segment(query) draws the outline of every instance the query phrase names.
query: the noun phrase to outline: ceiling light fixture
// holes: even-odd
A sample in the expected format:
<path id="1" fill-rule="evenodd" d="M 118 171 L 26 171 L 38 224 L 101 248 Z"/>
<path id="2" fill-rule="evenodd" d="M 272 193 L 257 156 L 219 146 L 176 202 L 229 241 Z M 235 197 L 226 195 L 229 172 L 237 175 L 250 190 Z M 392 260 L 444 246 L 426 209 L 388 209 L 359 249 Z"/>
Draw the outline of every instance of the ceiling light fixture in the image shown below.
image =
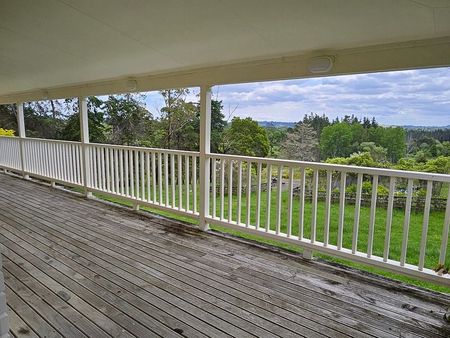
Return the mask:
<path id="1" fill-rule="evenodd" d="M 133 92 L 135 92 L 137 89 L 137 81 L 132 79 L 131 79 L 129 80 L 128 80 L 126 84 L 128 91 Z"/>
<path id="2" fill-rule="evenodd" d="M 49 100 L 49 94 L 48 90 L 42 90 L 42 100 Z"/>
<path id="3" fill-rule="evenodd" d="M 322 56 L 318 57 L 315 57 L 309 60 L 308 69 L 311 73 L 315 74 L 326 73 L 330 71 L 332 69 L 333 65 L 333 58 L 330 56 Z"/>

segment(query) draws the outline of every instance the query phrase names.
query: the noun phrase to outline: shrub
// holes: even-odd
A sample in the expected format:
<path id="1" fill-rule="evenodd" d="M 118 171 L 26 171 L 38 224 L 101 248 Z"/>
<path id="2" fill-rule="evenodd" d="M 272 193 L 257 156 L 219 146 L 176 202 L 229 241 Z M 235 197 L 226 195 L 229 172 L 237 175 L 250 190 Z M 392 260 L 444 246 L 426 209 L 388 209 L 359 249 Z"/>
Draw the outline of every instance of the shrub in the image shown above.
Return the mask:
<path id="1" fill-rule="evenodd" d="M 362 189 L 362 194 L 371 194 L 372 192 L 372 182 L 368 181 L 366 181 L 362 183 L 361 191 Z M 387 188 L 381 185 L 378 185 L 377 190 L 377 195 L 379 196 L 383 196 L 388 195 L 389 191 Z M 346 193 L 356 193 L 356 188 L 357 188 L 356 184 L 352 184 L 346 187 Z"/>
<path id="2" fill-rule="evenodd" d="M 0 136 L 14 136 L 14 130 L 11 130 L 0 128 Z"/>

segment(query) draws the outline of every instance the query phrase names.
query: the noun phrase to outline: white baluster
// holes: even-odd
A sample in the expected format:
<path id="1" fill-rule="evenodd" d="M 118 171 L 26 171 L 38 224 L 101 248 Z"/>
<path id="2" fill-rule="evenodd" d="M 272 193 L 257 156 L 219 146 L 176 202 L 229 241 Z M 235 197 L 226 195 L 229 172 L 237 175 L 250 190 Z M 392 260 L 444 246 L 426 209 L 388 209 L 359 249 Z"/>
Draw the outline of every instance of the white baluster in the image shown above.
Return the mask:
<path id="1" fill-rule="evenodd" d="M 224 195 L 225 169 L 225 161 L 226 160 L 222 159 L 220 161 L 220 181 L 221 179 L 220 188 L 220 219 L 223 220 L 224 218 Z"/>
<path id="2" fill-rule="evenodd" d="M 431 207 L 431 199 L 432 195 L 433 181 L 427 181 L 427 186 L 425 202 L 424 211 L 422 230 L 419 259 L 419 263 L 418 267 L 419 271 L 422 271 L 424 266 L 425 261 L 425 257 L 427 242 L 427 236 L 429 220 L 429 216 Z"/>
<path id="3" fill-rule="evenodd" d="M 313 173 L 313 177 L 312 196 L 312 208 L 311 229 L 311 235 L 310 239 L 311 243 L 314 243 L 316 239 L 317 216 L 317 208 L 318 188 L 319 172 L 316 168 Z"/>
<path id="4" fill-rule="evenodd" d="M 362 188 L 363 174 L 359 173 L 357 177 L 356 197 L 355 204 L 354 224 L 353 226 L 352 247 L 352 253 L 355 254 L 357 250 L 357 245 L 359 228 L 360 214 L 361 196 L 362 192 Z"/>
<path id="5" fill-rule="evenodd" d="M 300 170 L 300 187 L 299 185 L 300 191 L 299 198 L 300 202 L 299 207 L 299 235 L 298 235 L 300 240 L 304 238 L 304 221 L 305 199 L 306 177 L 305 167 L 304 169 L 303 166 Z"/>
<path id="6" fill-rule="evenodd" d="M 280 232 L 281 228 L 281 216 L 282 212 L 281 208 L 282 186 L 282 178 L 283 166 L 278 166 L 277 180 L 278 178 L 277 185 L 277 199 L 276 203 L 277 209 L 276 230 L 276 232 L 277 236 Z"/>
<path id="7" fill-rule="evenodd" d="M 373 176 L 372 187 L 371 207 L 370 214 L 369 225 L 368 238 L 368 242 L 367 257 L 370 258 L 372 254 L 373 250 L 374 231 L 375 225 L 376 211 L 377 199 L 378 181 L 378 177 L 379 176 L 375 175 Z"/>
<path id="8" fill-rule="evenodd" d="M 390 180 L 389 193 L 387 211 L 386 222 L 386 226 L 385 241 L 384 245 L 383 262 L 387 262 L 389 255 L 390 244 L 391 232 L 392 223 L 393 211 L 394 202 L 395 188 L 396 178 L 391 176 Z"/>
<path id="9" fill-rule="evenodd" d="M 345 217 L 345 200 L 346 178 L 346 172 L 341 172 L 340 189 L 340 194 L 339 215 L 338 227 L 337 242 L 337 249 L 341 251 L 343 244 L 343 232 Z"/>
<path id="10" fill-rule="evenodd" d="M 186 155 L 184 156 L 185 160 L 185 177 L 186 197 L 186 211 L 192 210 L 190 208 L 190 163 L 189 156 Z"/>
<path id="11" fill-rule="evenodd" d="M 228 176 L 229 174 L 228 181 L 228 222 L 231 222 L 232 220 L 232 189 L 233 169 L 233 162 L 231 159 L 229 162 L 228 170 L 229 168 Z"/>
<path id="12" fill-rule="evenodd" d="M 267 233 L 270 229 L 271 219 L 271 198 L 272 178 L 272 168 L 271 164 L 267 164 L 267 191 L 266 196 L 267 194 L 266 205 L 266 219 L 265 230 Z"/>
<path id="13" fill-rule="evenodd" d="M 262 180 L 262 163 L 258 161 L 257 170 L 257 184 L 256 211 L 256 218 L 255 225 L 256 229 L 259 229 L 260 225 L 261 213 L 261 200 Z M 240 176 L 242 176 L 242 171 L 241 169 Z"/>
<path id="14" fill-rule="evenodd" d="M 292 210 L 293 202 L 293 183 L 294 169 L 291 165 L 289 168 L 288 194 L 288 198 L 287 215 L 287 237 L 290 237 L 292 234 L 292 218 L 293 208 Z"/>
<path id="15" fill-rule="evenodd" d="M 238 176 L 237 195 L 237 215 L 236 220 L 237 224 L 241 224 L 242 201 L 242 161 L 239 161 L 238 164 L 238 171 L 237 178 Z"/>
<path id="16" fill-rule="evenodd" d="M 406 203 L 405 210 L 405 215 L 403 229 L 403 234 L 401 254 L 400 261 L 400 266 L 404 266 L 406 259 L 407 249 L 408 243 L 408 239 L 410 220 L 411 208 L 413 188 L 413 180 L 408 178 L 407 193 Z"/>

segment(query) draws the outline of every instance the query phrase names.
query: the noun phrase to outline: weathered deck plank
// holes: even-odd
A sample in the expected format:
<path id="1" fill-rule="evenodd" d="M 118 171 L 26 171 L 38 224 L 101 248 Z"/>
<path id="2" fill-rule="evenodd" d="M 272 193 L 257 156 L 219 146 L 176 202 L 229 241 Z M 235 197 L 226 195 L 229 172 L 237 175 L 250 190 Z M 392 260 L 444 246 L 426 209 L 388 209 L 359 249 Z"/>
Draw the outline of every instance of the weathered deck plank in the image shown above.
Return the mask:
<path id="1" fill-rule="evenodd" d="M 414 292 L 393 282 L 362 277 L 320 262 L 306 262 L 298 258 L 256 247 L 234 240 L 203 233 L 173 221 L 156 217 L 143 217 L 127 211 L 5 175 L 0 175 L 0 231 L 8 304 L 11 310 L 11 332 L 15 337 L 56 336 L 74 337 L 129 336 L 147 337 L 158 336 L 175 336 L 198 337 L 206 336 L 263 337 L 279 336 L 288 337 L 392 337 L 396 336 L 425 337 L 447 337 L 450 332 L 450 325 L 442 319 L 450 298 L 420 291 Z"/>
<path id="2" fill-rule="evenodd" d="M 102 251 L 114 249 L 119 251 L 124 250 L 119 246 L 124 246 L 124 238 L 127 236 L 124 233 L 120 243 L 115 243 L 116 247 L 113 248 L 114 242 L 110 240 L 109 242 L 104 241 L 102 236 L 96 238 L 91 236 L 92 242 L 85 244 L 84 247 L 90 250 L 94 247 L 98 247 L 98 243 L 107 243 L 102 248 L 101 246 L 97 253 L 99 256 L 102 252 Z M 127 262 L 130 266 L 142 264 L 138 262 L 144 261 L 146 257 L 138 256 L 141 252 L 130 247 L 130 252 L 124 251 L 122 257 L 121 254 L 117 255 L 114 251 L 111 251 L 110 255 L 120 257 L 118 258 L 128 257 Z M 78 229 L 76 224 L 70 223 L 70 230 L 68 233 L 70 236 L 69 232 L 75 232 L 80 235 L 88 236 L 85 234 L 91 233 L 89 229 Z M 240 316 L 244 316 L 248 315 L 237 307 L 233 308 L 229 309 L 231 313 L 236 312 Z M 279 316 L 272 313 L 267 313 L 266 316 L 269 317 L 273 317 L 277 318 Z M 306 330 L 302 327 L 293 327 L 290 324 L 292 330 Z M 179 284 L 178 285 L 185 290 L 189 286 L 186 284 Z M 329 333 L 333 336 L 339 336 L 339 332 L 334 332 L 334 331 Z M 165 268 L 164 265 L 160 265 L 157 270 L 161 271 Z M 265 311 L 262 307 L 258 311 L 260 315 Z M 229 302 L 235 302 L 235 298 L 229 297 Z M 189 289 L 194 293 L 199 290 L 193 288 Z M 217 289 L 211 292 L 215 294 L 221 290 Z M 130 272 L 140 274 L 140 270 L 136 271 L 132 271 Z M 195 296 L 201 297 L 202 295 L 197 292 Z M 252 317 L 251 320 L 260 320 L 256 317 Z M 294 318 L 293 322 L 294 321 L 300 320 L 303 318 Z M 312 326 L 316 325 L 316 323 L 312 322 L 309 324 Z M 170 276 L 170 269 L 165 270 Z M 141 275 L 144 278 L 149 278 L 145 274 Z M 205 287 L 208 287 L 208 281 L 205 282 Z M 183 275 L 179 280 L 184 280 L 185 278 Z M 124 264 L 117 260 L 118 265 Z M 262 334 L 267 335 L 267 332 L 259 332 Z M 83 241 L 85 237 L 81 237 L 81 244 Z M 263 325 L 265 325 L 265 322 L 261 321 L 259 322 Z M 282 334 L 287 336 L 287 331 Z M 267 327 L 273 328 L 273 324 Z M 220 305 L 216 300 L 214 303 Z M 277 311 L 284 311 L 281 308 Z M 148 270 L 149 266 L 144 267 Z M 127 256 L 132 254 L 131 258 Z M 152 265 L 158 263 L 152 262 Z M 254 330 L 258 328 L 250 328 Z M 325 332 L 328 328 L 324 328 Z M 174 268 L 178 270 L 178 267 Z M 176 275 L 176 270 L 174 270 L 174 271 Z M 258 334 L 258 331 L 254 332 Z"/>
<path id="3" fill-rule="evenodd" d="M 12 333 L 19 333 L 21 338 L 37 338 L 39 337 L 26 322 L 24 322 L 20 316 L 16 314 L 16 313 L 10 306 L 8 316 L 9 316 L 9 320 L 10 330 Z"/>
<path id="4" fill-rule="evenodd" d="M 108 334 L 72 307 L 67 306 L 67 302 L 56 294 L 47 289 L 45 285 L 40 282 L 15 263 L 9 260 L 4 260 L 4 267 L 8 272 L 8 277 L 13 277 L 19 280 L 35 293 L 39 297 L 43 299 L 72 323 L 77 323 L 77 327 L 84 332 L 85 335 L 91 337 L 106 337 Z"/>

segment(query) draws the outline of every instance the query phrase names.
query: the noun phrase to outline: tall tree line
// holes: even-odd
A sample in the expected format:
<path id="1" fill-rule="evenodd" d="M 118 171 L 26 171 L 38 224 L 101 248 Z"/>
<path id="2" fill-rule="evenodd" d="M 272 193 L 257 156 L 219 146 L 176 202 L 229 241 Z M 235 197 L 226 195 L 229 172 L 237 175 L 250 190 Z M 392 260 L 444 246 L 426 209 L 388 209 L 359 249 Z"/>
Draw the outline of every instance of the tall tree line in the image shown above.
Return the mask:
<path id="1" fill-rule="evenodd" d="M 144 94 L 134 94 L 112 95 L 105 98 L 93 97 L 88 97 L 88 119 L 91 142 L 140 146 L 195 151 L 199 149 L 200 120 L 200 109 L 198 101 L 189 101 L 188 97 L 190 93 L 189 89 L 183 88 L 160 91 L 165 105 L 157 112 L 153 113 L 146 108 Z M 211 152 L 259 156 L 267 156 L 269 152 L 269 142 L 266 131 L 250 118 L 243 119 L 236 117 L 229 121 L 225 120 L 222 102 L 218 100 L 211 100 Z M 80 141 L 80 128 L 77 98 L 61 100 L 45 101 L 26 103 L 24 109 L 26 124 L 26 132 L 28 137 Z M 17 130 L 16 111 L 14 105 L 1 105 L 0 110 L 0 128 Z"/>
<path id="2" fill-rule="evenodd" d="M 378 124 L 374 118 L 371 119 L 367 118 L 359 119 L 353 115 L 349 115 L 345 116 L 341 119 L 337 118 L 331 122 L 325 115 L 320 115 L 311 113 L 298 122 L 294 128 L 286 129 L 284 137 L 279 137 L 280 143 L 280 151 L 278 156 L 301 160 L 312 161 L 326 160 L 330 158 L 341 157 L 349 157 L 351 154 L 362 151 L 367 151 L 368 146 L 372 152 L 378 151 L 378 156 L 385 155 L 384 159 L 392 162 L 396 162 L 406 154 L 406 134 L 404 129 L 399 127 L 383 127 Z"/>

